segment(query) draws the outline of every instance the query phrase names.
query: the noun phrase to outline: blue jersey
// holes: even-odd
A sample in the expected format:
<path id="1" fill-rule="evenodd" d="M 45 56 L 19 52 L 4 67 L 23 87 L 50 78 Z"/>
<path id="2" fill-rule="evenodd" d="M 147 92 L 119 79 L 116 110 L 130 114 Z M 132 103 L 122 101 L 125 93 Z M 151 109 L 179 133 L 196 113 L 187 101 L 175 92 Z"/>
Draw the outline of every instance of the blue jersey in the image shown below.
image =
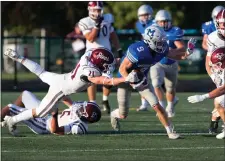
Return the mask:
<path id="1" fill-rule="evenodd" d="M 150 49 L 147 44 L 143 41 L 138 41 L 138 42 L 131 44 L 128 48 L 126 54 L 121 60 L 121 63 L 125 57 L 128 58 L 133 65 L 132 66 L 129 70 L 128 72 L 130 72 L 134 69 L 138 69 L 139 70 L 147 76 L 150 68 L 152 66 L 158 62 L 164 57 L 167 56 L 169 49 L 168 45 L 167 48 L 163 53 L 157 53 L 151 50 Z M 121 77 L 121 75 L 118 71 L 118 77 Z"/>
<path id="2" fill-rule="evenodd" d="M 150 20 L 150 22 L 149 20 L 147 24 L 143 24 L 139 22 L 141 21 L 137 21 L 136 24 L 136 28 L 139 33 L 143 35 L 146 28 L 154 24 L 155 24 L 155 20 Z"/>
<path id="3" fill-rule="evenodd" d="M 216 29 L 215 25 L 213 21 L 209 21 L 202 24 L 202 33 L 203 35 L 206 34 L 208 35 L 213 32 L 217 30 Z"/>
<path id="4" fill-rule="evenodd" d="M 179 41 L 183 40 L 183 36 L 184 34 L 182 30 L 178 27 L 175 27 L 175 26 L 169 29 L 170 30 L 165 31 L 166 33 L 167 38 L 167 42 L 170 48 L 175 49 L 177 48 L 175 44 L 174 43 L 175 41 Z M 161 64 L 165 64 L 169 65 L 174 63 L 177 61 L 167 58 L 168 57 L 164 57 L 160 62 Z"/>

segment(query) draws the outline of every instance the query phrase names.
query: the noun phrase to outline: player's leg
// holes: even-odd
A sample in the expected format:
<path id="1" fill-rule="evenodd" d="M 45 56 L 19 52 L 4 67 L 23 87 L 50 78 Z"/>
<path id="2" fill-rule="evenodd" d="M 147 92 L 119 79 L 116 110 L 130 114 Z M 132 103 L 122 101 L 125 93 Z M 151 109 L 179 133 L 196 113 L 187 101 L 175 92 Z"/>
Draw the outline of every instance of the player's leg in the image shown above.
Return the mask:
<path id="1" fill-rule="evenodd" d="M 87 90 L 88 93 L 88 97 L 90 102 L 96 102 L 96 97 L 97 85 L 93 84 L 94 85 L 89 86 Z"/>
<path id="2" fill-rule="evenodd" d="M 33 118 L 35 119 L 25 120 L 27 121 L 23 121 L 21 122 L 28 126 L 34 133 L 39 134 L 44 134 L 49 133 L 47 129 L 46 128 L 46 119 L 44 118 Z M 26 110 L 27 110 L 27 109 L 19 107 L 15 105 L 11 104 L 10 107 L 10 115 L 13 116 L 18 114 Z"/>
<path id="3" fill-rule="evenodd" d="M 150 68 L 150 76 L 152 84 L 154 88 L 155 93 L 159 101 L 159 103 L 164 109 L 166 106 L 164 99 L 164 93 L 162 87 L 163 81 L 164 83 L 165 72 L 161 64 L 159 63 L 156 64 Z"/>
<path id="4" fill-rule="evenodd" d="M 216 104 L 215 102 L 215 108 L 216 108 L 220 116 L 222 121 L 223 121 L 223 124 L 224 125 L 225 125 L 225 99 L 225 95 L 221 95 L 223 96 L 220 96 L 216 98 L 215 99 Z M 217 139 L 225 139 L 225 126 L 222 127 L 224 128 L 222 128 L 222 132 L 217 135 L 216 136 Z"/>
<path id="5" fill-rule="evenodd" d="M 50 85 L 55 82 L 56 79 L 55 79 L 59 74 L 48 72 L 43 69 L 40 65 L 33 61 L 28 59 L 21 56 L 15 51 L 11 49 L 7 49 L 7 50 L 4 54 L 9 57 L 13 59 L 13 60 L 18 62 L 22 64 L 33 73 L 39 77 L 42 81 Z"/>
<path id="6" fill-rule="evenodd" d="M 16 124 L 16 123 L 27 120 L 37 117 L 43 117 L 47 115 L 55 106 L 58 101 L 64 96 L 63 92 L 51 86 L 50 87 L 48 92 L 46 95 L 42 100 L 38 108 L 28 109 L 19 114 L 12 117 L 9 117 L 6 121 L 10 132 L 13 136 L 14 130 L 13 126 Z"/>
<path id="7" fill-rule="evenodd" d="M 103 98 L 102 102 L 103 110 L 106 111 L 107 114 L 110 114 L 110 109 L 111 109 L 109 104 L 108 97 L 111 91 L 112 86 L 104 86 L 103 84 Z"/>
<path id="8" fill-rule="evenodd" d="M 120 131 L 120 126 L 119 121 L 120 119 L 124 119 L 128 116 L 129 108 L 129 103 L 131 95 L 131 90 L 132 90 L 129 84 L 127 84 L 123 83 L 119 85 L 117 90 L 117 94 L 118 108 L 112 111 L 111 114 L 111 124 L 114 130 L 116 131 Z"/>
<path id="9" fill-rule="evenodd" d="M 151 107 L 155 110 L 160 121 L 165 128 L 167 132 L 169 138 L 172 139 L 176 139 L 180 137 L 180 135 L 175 133 L 173 130 L 173 128 L 172 124 L 168 119 L 168 117 L 165 110 L 158 102 L 158 100 L 154 92 L 152 85 L 150 83 L 149 88 L 145 89 L 141 91 L 138 92 L 142 95 L 142 96 L 146 98 L 146 100 L 150 103 Z"/>
<path id="10" fill-rule="evenodd" d="M 172 63 L 174 64 L 164 66 L 165 75 L 164 79 L 166 91 L 166 95 L 167 103 L 166 111 L 168 115 L 169 118 L 174 117 L 175 115 L 174 105 L 177 99 L 175 96 L 176 92 L 177 79 L 178 73 L 178 64 L 176 63 Z"/>
<path id="11" fill-rule="evenodd" d="M 217 103 L 214 98 L 214 108 L 212 112 L 210 125 L 209 128 L 209 133 L 212 134 L 217 133 L 218 128 L 218 124 L 221 117 L 220 116 L 217 110 L 216 105 L 217 107 Z"/>

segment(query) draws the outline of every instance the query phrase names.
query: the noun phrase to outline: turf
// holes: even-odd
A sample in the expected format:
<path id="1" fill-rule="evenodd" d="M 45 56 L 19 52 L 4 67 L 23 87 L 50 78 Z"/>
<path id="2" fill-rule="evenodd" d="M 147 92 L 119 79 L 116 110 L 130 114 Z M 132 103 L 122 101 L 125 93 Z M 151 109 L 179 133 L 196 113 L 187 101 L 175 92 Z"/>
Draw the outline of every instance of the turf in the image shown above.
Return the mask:
<path id="1" fill-rule="evenodd" d="M 21 124 L 18 125 L 18 127 L 23 137 L 12 137 L 4 127 L 1 132 L 1 159 L 4 161 L 9 160 L 22 161 L 39 161 L 43 160 L 50 161 L 54 161 L 75 160 L 80 161 L 84 160 L 89 161 L 94 160 L 98 161 L 103 160 L 108 161 L 112 160 L 123 161 L 139 160 L 166 161 L 188 161 L 192 160 L 201 161 L 224 161 L 225 159 L 224 140 L 217 140 L 214 135 L 208 135 L 208 127 L 210 119 L 210 113 L 212 109 L 213 101 L 209 100 L 199 104 L 189 104 L 186 99 L 188 96 L 194 93 L 177 93 L 180 100 L 179 104 L 176 107 L 176 116 L 173 120 L 176 131 L 182 134 L 183 138 L 178 140 L 169 140 L 165 133 L 165 130 L 159 122 L 153 110 L 151 109 L 146 112 L 137 112 L 133 109 L 138 106 L 140 102 L 139 94 L 133 93 L 131 103 L 132 106 L 128 118 L 121 122 L 122 132 L 118 134 L 113 132 L 110 124 L 109 117 L 104 113 L 99 123 L 89 125 L 89 134 L 85 136 L 77 136 L 35 135 L 28 128 Z M 14 100 L 20 93 L 2 93 L 2 106 Z M 73 100 L 86 100 L 87 98 L 86 93 L 72 95 Z M 115 109 L 117 105 L 115 93 L 112 93 L 110 99 L 111 106 Z M 101 94 L 97 94 L 97 100 L 100 104 L 101 101 Z M 43 93 L 36 93 L 39 98 L 43 97 Z M 65 107 L 62 105 L 61 110 Z"/>

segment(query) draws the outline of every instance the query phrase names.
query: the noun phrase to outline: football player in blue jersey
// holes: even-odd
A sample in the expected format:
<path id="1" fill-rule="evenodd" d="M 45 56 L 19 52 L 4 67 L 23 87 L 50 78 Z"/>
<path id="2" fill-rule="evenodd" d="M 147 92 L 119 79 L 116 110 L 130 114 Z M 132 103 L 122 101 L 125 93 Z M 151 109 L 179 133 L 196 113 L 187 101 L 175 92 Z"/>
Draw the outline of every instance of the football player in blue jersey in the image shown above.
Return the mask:
<path id="1" fill-rule="evenodd" d="M 216 6 L 212 11 L 212 16 L 211 14 L 212 19 L 213 20 L 206 22 L 202 24 L 202 33 L 203 35 L 202 48 L 207 51 L 208 50 L 207 41 L 208 35 L 215 31 L 216 31 L 216 17 L 219 12 L 225 8 L 222 6 Z M 215 117 L 212 112 L 211 122 L 210 125 L 209 129 L 209 133 L 215 133 L 217 130 L 218 126 L 218 122 L 220 118 L 221 117 Z M 211 70 L 209 57 L 206 56 L 205 64 L 206 70 L 209 76 L 213 79 L 215 79 L 211 76 L 213 76 Z M 214 108 L 213 112 L 215 110 Z"/>
<path id="2" fill-rule="evenodd" d="M 179 60 L 181 59 L 185 59 L 191 54 L 192 54 L 195 47 L 196 39 L 189 39 L 187 50 L 183 48 L 178 50 L 170 49 L 167 43 L 166 35 L 162 28 L 153 24 L 151 27 L 146 28 L 143 36 L 143 40 L 132 44 L 128 47 L 127 52 L 121 60 L 121 64 L 120 64 L 118 76 L 122 77 L 126 80 L 130 72 L 135 71 L 143 75 L 139 77 L 140 81 L 132 84 L 122 83 L 118 86 L 117 95 L 118 104 L 118 108 L 111 112 L 111 125 L 115 131 L 119 131 L 120 127 L 119 120 L 124 119 L 128 116 L 129 108 L 129 103 L 132 89 L 130 87 L 137 90 L 150 104 L 152 108 L 156 111 L 158 118 L 165 128 L 170 139 L 176 139 L 180 137 L 180 135 L 174 132 L 172 124 L 168 119 L 167 113 L 165 112 L 164 108 L 161 107 L 155 94 L 154 95 L 154 90 L 151 84 L 149 84 L 147 77 L 147 73 L 149 72 L 150 66 L 152 66 L 161 60 L 166 56 L 170 58 Z"/>
<path id="3" fill-rule="evenodd" d="M 155 20 L 153 18 L 153 10 L 151 6 L 149 5 L 143 5 L 141 6 L 140 6 L 137 13 L 138 17 L 138 21 L 136 23 L 136 30 L 142 35 L 143 35 L 146 28 L 154 24 L 155 24 Z M 146 111 L 148 106 L 149 106 L 149 104 L 142 96 L 141 100 L 141 104 L 137 109 L 137 111 Z"/>
<path id="4" fill-rule="evenodd" d="M 138 17 L 139 20 L 136 23 L 136 28 L 138 32 L 142 35 L 144 34 L 145 29 L 153 24 L 155 24 L 153 17 L 153 10 L 151 6 L 149 5 L 143 5 L 141 6 L 140 6 L 137 13 Z"/>
<path id="5" fill-rule="evenodd" d="M 167 113 L 169 118 L 173 117 L 175 115 L 174 106 L 178 101 L 178 97 L 175 97 L 177 80 L 178 70 L 178 64 L 176 60 L 167 58 L 168 57 L 164 57 L 155 65 L 150 68 L 150 75 L 153 87 L 158 98 L 160 105 L 164 108 L 165 108 L 164 93 L 161 87 L 164 83 L 165 84 L 166 96 L 167 103 L 166 110 Z M 167 39 L 167 43 L 170 49 L 176 50 L 180 50 L 184 49 L 183 35 L 183 31 L 178 27 L 172 25 L 172 19 L 171 15 L 168 11 L 164 10 L 159 10 L 156 14 L 155 18 L 157 25 L 163 28 L 166 34 Z"/>

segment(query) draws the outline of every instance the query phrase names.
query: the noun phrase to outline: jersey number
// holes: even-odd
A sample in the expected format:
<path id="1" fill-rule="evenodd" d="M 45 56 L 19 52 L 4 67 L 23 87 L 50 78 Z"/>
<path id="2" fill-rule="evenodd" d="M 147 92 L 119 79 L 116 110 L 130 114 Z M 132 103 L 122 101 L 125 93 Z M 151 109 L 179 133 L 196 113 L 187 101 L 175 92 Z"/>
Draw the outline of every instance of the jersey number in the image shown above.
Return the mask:
<path id="1" fill-rule="evenodd" d="M 141 46 L 137 48 L 138 52 L 144 51 L 144 48 L 145 47 Z"/>
<path id="2" fill-rule="evenodd" d="M 103 36 L 107 36 L 108 32 L 107 26 L 105 25 L 104 24 L 101 28 Z M 100 36 L 100 32 L 98 32 L 98 38 Z"/>

